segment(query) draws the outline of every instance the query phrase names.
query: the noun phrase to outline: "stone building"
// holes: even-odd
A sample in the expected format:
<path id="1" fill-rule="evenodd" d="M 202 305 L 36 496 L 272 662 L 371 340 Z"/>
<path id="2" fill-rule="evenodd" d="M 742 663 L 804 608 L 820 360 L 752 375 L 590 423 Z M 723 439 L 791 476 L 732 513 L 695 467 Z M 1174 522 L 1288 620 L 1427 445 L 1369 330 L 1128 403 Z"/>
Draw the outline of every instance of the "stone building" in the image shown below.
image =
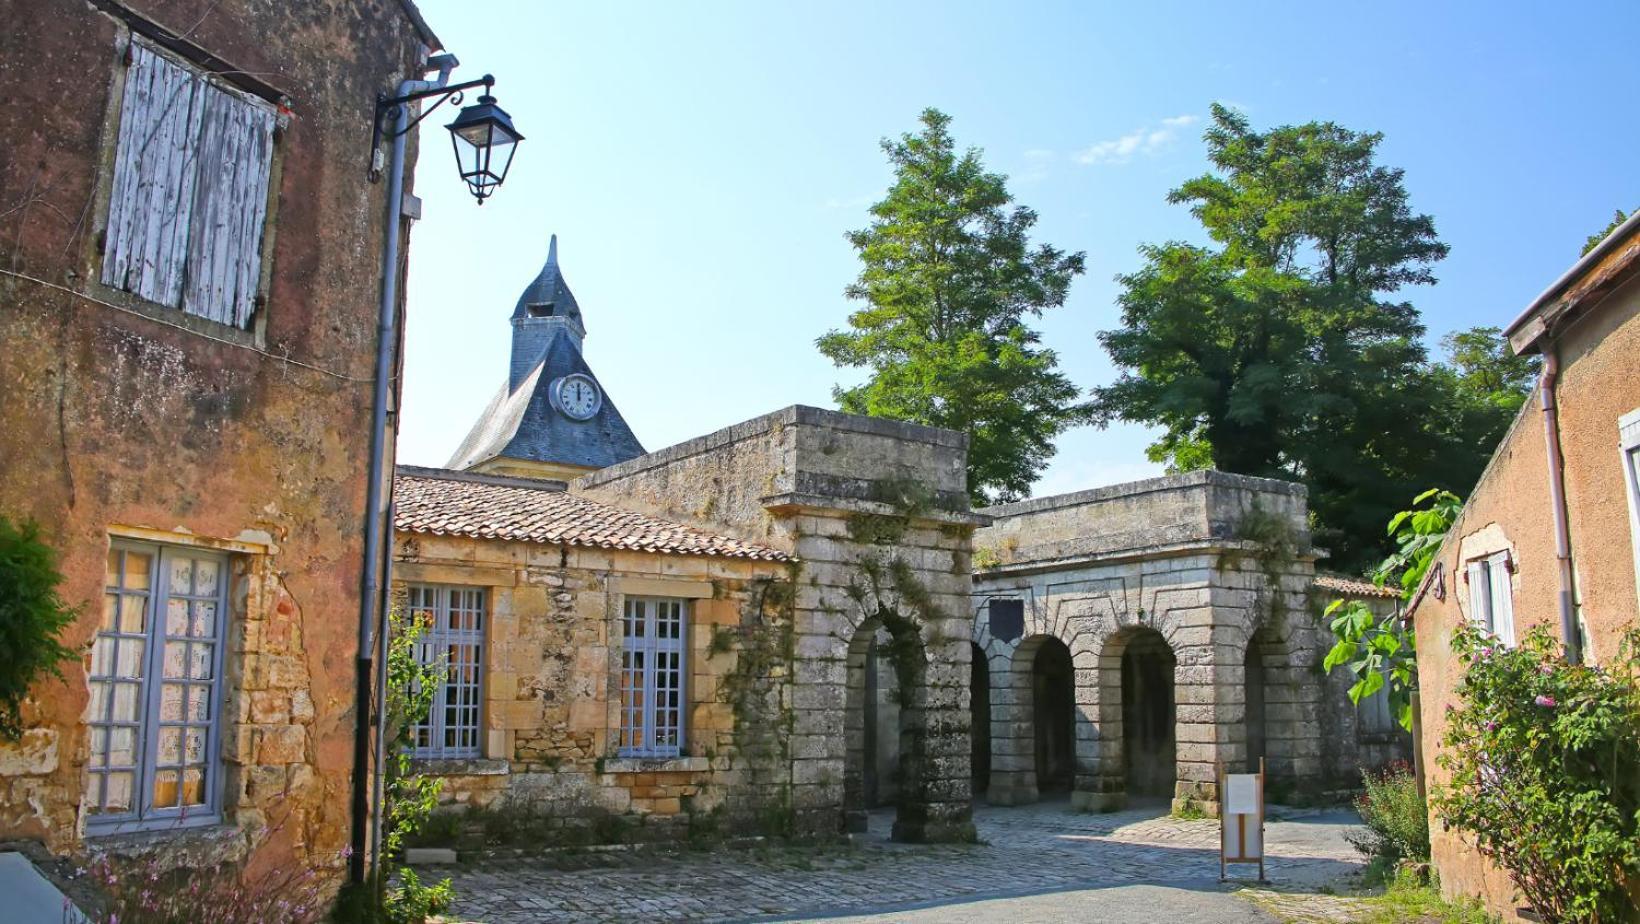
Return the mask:
<path id="1" fill-rule="evenodd" d="M 466 631 L 468 647 L 432 646 L 465 667 L 440 689 L 438 711 L 472 732 L 435 734 L 425 768 L 448 777 L 451 800 L 473 805 L 532 806 L 583 825 L 615 818 L 629 833 L 732 820 L 735 825 L 827 833 L 858 823 L 878 791 L 868 724 L 879 701 L 895 703 L 892 751 L 900 837 L 921 840 L 969 839 L 967 660 L 970 532 L 984 519 L 967 512 L 964 436 L 949 432 L 796 406 L 646 455 L 581 354 L 587 322 L 558 265 L 555 239 L 545 266 L 514 306 L 509 380 L 444 469 L 400 472 L 396 580 L 409 608 L 430 614 L 440 631 Z M 657 650 L 655 613 L 664 614 L 669 634 Z"/>
<path id="2" fill-rule="evenodd" d="M 975 789 L 996 805 L 1032 802 L 1049 792 L 1068 793 L 1074 808 L 1115 809 L 1133 797 L 1165 798 L 1215 812 L 1217 766 L 1239 773 L 1265 760 L 1272 799 L 1354 783 L 1360 769 L 1408 754 L 1409 739 L 1390 727 L 1382 701 L 1368 701 L 1363 721 L 1343 694 L 1349 683 L 1323 677 L 1319 665 L 1332 640 L 1318 615 L 1329 600 L 1347 595 L 1392 603 L 1394 594 L 1360 581 L 1316 577 L 1303 487 L 1287 482 L 1202 471 L 1020 502 L 983 510 L 994 522 L 976 533 L 972 693 Z"/>
<path id="3" fill-rule="evenodd" d="M 366 181 L 372 100 L 420 67 L 438 43 L 408 1 L 186 4 L 159 0 L 5 0 L 0 3 L 0 212 L 6 215 L 0 252 L 0 515 L 38 521 L 60 555 L 63 597 L 82 614 L 62 640 L 85 655 L 34 687 L 21 743 L 0 745 L 0 840 L 37 841 L 55 852 L 198 847 L 263 868 L 295 864 L 337 868 L 349 837 L 355 727 L 355 663 L 369 430 L 386 188 Z"/>
<path id="4" fill-rule="evenodd" d="M 1640 333 L 1640 218 L 1629 218 L 1536 299 L 1505 331 L 1515 352 L 1542 355 L 1545 365 L 1540 383 L 1501 442 L 1445 540 L 1426 579 L 1408 607 L 1417 635 L 1423 768 L 1432 786 L 1445 775 L 1438 762 L 1446 727 L 1445 706 L 1452 701 L 1463 667 L 1450 648 L 1454 629 L 1469 620 L 1512 645 L 1534 627 L 1543 626 L 1586 663 L 1600 664 L 1615 655 L 1625 633 L 1640 625 Z M 1508 875 L 1482 858 L 1470 842 L 1436 822 L 1431 825 L 1432 854 L 1445 893 L 1480 897 L 1492 912 L 1515 921 L 1517 904 Z"/>

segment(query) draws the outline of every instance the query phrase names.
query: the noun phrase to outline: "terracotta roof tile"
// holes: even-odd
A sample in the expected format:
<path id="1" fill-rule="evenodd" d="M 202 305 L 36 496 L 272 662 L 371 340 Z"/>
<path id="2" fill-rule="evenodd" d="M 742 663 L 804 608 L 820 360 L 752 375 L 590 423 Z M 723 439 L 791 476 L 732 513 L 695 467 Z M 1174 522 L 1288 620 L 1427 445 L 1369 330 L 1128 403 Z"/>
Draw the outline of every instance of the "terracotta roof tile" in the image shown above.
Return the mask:
<path id="1" fill-rule="evenodd" d="M 568 493 L 561 482 L 538 482 L 432 469 L 400 468 L 395 477 L 395 529 L 406 532 L 545 543 L 672 554 L 691 554 L 773 561 L 789 560 L 790 554 L 773 548 L 703 531 L 694 527 L 641 514 Z"/>
<path id="2" fill-rule="evenodd" d="M 1318 574 L 1312 579 L 1312 586 L 1343 595 L 1354 596 L 1366 596 L 1388 598 L 1397 598 L 1402 595 L 1399 589 L 1387 586 L 1381 586 L 1366 580 L 1335 575 Z"/>

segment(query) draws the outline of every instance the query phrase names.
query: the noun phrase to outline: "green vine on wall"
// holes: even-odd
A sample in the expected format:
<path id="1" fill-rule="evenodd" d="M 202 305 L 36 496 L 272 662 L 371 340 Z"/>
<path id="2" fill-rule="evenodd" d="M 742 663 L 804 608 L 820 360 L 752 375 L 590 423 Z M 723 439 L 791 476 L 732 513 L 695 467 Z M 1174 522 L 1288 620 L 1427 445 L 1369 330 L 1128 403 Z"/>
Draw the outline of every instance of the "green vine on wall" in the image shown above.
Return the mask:
<path id="1" fill-rule="evenodd" d="M 63 579 L 59 570 L 57 552 L 41 538 L 38 524 L 29 520 L 19 526 L 0 515 L 0 740 L 17 741 L 23 733 L 22 705 L 32 685 L 49 675 L 62 680 L 61 662 L 73 660 L 77 654 L 59 641 L 59 634 L 77 619 L 80 609 L 66 605 L 57 590 Z"/>
<path id="2" fill-rule="evenodd" d="M 1254 545 L 1249 555 L 1240 551 L 1227 552 L 1219 560 L 1220 571 L 1239 567 L 1248 556 L 1265 580 L 1266 592 L 1259 595 L 1269 601 L 1265 622 L 1273 627 L 1278 625 L 1287 613 L 1285 597 L 1281 590 L 1281 578 L 1292 569 L 1298 550 L 1298 537 L 1289 519 L 1266 509 L 1255 501 L 1242 515 L 1234 526 L 1234 538 Z"/>
<path id="3" fill-rule="evenodd" d="M 795 713 L 783 699 L 783 687 L 790 683 L 795 656 L 794 601 L 799 565 L 792 563 L 785 579 L 766 579 L 757 583 L 742 610 L 739 625 L 715 627 L 708 649 L 714 655 L 734 653 L 736 662 L 720 681 L 720 696 L 730 707 L 734 722 L 733 735 L 737 758 L 746 769 L 753 790 L 761 792 L 754 807 L 759 828 L 768 834 L 791 835 L 793 822 L 790 787 L 791 743 L 795 727 Z"/>

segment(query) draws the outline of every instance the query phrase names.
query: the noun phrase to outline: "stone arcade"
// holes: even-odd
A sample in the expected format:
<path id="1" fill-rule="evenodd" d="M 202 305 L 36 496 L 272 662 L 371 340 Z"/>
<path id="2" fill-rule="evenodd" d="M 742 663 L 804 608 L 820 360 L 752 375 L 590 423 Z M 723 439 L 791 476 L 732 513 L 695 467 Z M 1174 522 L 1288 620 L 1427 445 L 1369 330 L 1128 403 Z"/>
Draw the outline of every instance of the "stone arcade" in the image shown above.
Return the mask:
<path id="1" fill-rule="evenodd" d="M 1158 796 L 1216 811 L 1213 765 L 1267 757 L 1278 787 L 1316 790 L 1398 745 L 1382 727 L 1360 733 L 1317 667 L 1325 648 L 1316 614 L 1327 595 L 1381 593 L 1351 581 L 1317 582 L 1301 487 L 1205 471 L 971 512 L 965 489 L 965 435 L 797 405 L 646 455 L 582 356 L 586 321 L 560 269 L 554 240 L 545 267 L 517 301 L 509 379 L 445 469 L 399 469 L 395 593 L 433 629 L 427 647 L 453 667 L 415 747 L 425 770 L 447 777 L 447 802 L 540 819 L 547 837 L 649 839 L 703 831 L 832 833 L 862 829 L 866 810 L 893 805 L 897 839 L 971 840 L 974 794 L 1011 805 L 1062 790 L 1079 809 L 1111 809 L 1130 797 Z"/>

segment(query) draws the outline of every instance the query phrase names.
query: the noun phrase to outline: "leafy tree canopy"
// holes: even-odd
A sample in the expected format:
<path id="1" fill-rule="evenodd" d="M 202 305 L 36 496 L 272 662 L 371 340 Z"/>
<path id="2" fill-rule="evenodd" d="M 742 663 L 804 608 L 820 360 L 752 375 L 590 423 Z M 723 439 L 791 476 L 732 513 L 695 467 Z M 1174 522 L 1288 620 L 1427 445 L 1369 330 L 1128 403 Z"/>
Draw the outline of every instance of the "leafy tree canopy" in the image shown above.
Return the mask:
<path id="1" fill-rule="evenodd" d="M 871 208 L 871 225 L 847 235 L 863 262 L 861 273 L 845 294 L 863 305 L 848 317 L 848 330 L 833 330 L 817 340 L 818 349 L 838 366 L 869 369 L 871 377 L 861 385 L 833 390 L 844 411 L 950 428 L 969 434 L 968 489 L 976 505 L 1022 498 L 1054 452 L 1053 438 L 1066 429 L 1089 419 L 1090 411 L 1076 386 L 1058 371 L 1056 353 L 1042 347 L 1026 319 L 1063 304 L 1072 279 L 1084 271 L 1084 254 L 1066 252 L 1028 239 L 1037 213 L 1014 203 L 1002 175 L 985 171 L 978 149 L 957 150 L 946 114 L 930 108 L 921 114 L 921 130 L 881 142 L 896 175 L 887 195 Z"/>
<path id="2" fill-rule="evenodd" d="M 1186 182 L 1169 195 L 1170 202 L 1188 205 L 1213 244 L 1171 242 L 1144 246 L 1142 268 L 1120 278 L 1121 327 L 1099 335 L 1122 375 L 1094 393 L 1095 421 L 1132 420 L 1163 428 L 1149 455 L 1177 471 L 1211 466 L 1238 473 L 1296 479 L 1308 484 L 1319 543 L 1333 551 L 1333 566 L 1363 570 L 1387 551 L 1381 526 L 1406 497 L 1429 485 L 1466 493 L 1513 413 L 1506 401 L 1456 400 L 1455 388 L 1482 390 L 1494 379 L 1513 390 L 1521 375 L 1498 338 L 1482 329 L 1455 336 L 1452 346 L 1463 358 L 1451 369 L 1431 362 L 1422 343 L 1424 329 L 1417 308 L 1398 296 L 1404 287 L 1434 283 L 1433 266 L 1448 254 L 1430 217 L 1411 210 L 1401 170 L 1376 163 L 1380 135 L 1317 122 L 1258 132 L 1238 113 L 1215 104 L 1205 139 L 1214 171 Z"/>
<path id="3" fill-rule="evenodd" d="M 1629 215 L 1621 210 L 1616 210 L 1610 223 L 1602 230 L 1587 238 L 1580 255 L 1586 255 L 1622 224 L 1626 221 Z"/>

